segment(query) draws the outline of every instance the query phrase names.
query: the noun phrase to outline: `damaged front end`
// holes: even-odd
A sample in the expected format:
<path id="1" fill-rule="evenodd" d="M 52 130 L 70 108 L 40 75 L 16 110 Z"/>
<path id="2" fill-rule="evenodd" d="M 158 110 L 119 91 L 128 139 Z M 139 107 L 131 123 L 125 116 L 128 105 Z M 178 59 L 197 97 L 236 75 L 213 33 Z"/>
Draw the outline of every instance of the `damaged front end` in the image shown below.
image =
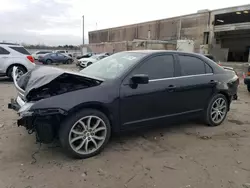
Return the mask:
<path id="1" fill-rule="evenodd" d="M 74 73 L 51 67 L 42 66 L 33 70 L 18 78 L 17 73 L 17 69 L 15 66 L 13 69 L 13 79 L 15 87 L 18 93 L 16 98 L 11 100 L 7 107 L 16 111 L 20 117 L 17 121 L 18 126 L 23 126 L 27 129 L 30 134 L 35 132 L 36 134 L 37 141 L 43 143 L 50 143 L 57 137 L 61 122 L 69 114 L 66 110 L 59 108 L 51 108 L 49 103 L 43 102 L 48 98 L 55 97 L 62 94 L 91 87 L 96 86 L 102 83 L 102 81 L 96 79 L 85 77 L 79 74 Z M 65 99 L 68 100 L 73 100 L 71 99 Z M 36 105 L 38 103 L 41 105 Z"/>

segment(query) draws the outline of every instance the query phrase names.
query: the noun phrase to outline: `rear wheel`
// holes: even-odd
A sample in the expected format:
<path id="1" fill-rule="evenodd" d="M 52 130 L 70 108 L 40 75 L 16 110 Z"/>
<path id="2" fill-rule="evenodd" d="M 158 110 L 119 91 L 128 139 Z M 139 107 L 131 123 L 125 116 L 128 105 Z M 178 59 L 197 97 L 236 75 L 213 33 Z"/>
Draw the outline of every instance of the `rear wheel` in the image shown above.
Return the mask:
<path id="1" fill-rule="evenodd" d="M 250 91 L 250 85 L 247 85 L 247 89 L 249 93 Z"/>
<path id="2" fill-rule="evenodd" d="M 210 126 L 217 126 L 221 124 L 225 119 L 228 111 L 228 108 L 229 104 L 227 98 L 222 94 L 216 94 L 216 95 L 212 97 L 209 103 L 205 112 L 205 116 L 204 119 L 206 124 Z"/>
<path id="3" fill-rule="evenodd" d="M 77 158 L 88 158 L 96 155 L 102 151 L 105 146 L 108 142 L 110 137 L 111 131 L 110 123 L 108 119 L 102 112 L 92 109 L 84 109 L 66 119 L 61 125 L 59 132 L 59 138 L 62 146 L 67 154 L 72 157 Z"/>
<path id="4" fill-rule="evenodd" d="M 50 59 L 48 59 L 47 61 L 46 59 L 46 64 L 52 64 L 54 62 Z"/>
<path id="5" fill-rule="evenodd" d="M 68 61 L 67 59 L 67 64 L 72 64 L 73 61 L 70 59 Z"/>
<path id="6" fill-rule="evenodd" d="M 17 68 L 17 79 L 21 77 L 21 76 L 27 72 L 27 71 L 24 67 L 19 65 L 15 65 Z M 7 72 L 7 76 L 11 79 L 13 79 L 13 74 L 12 76 L 13 71 L 13 67 L 15 66 L 13 66 L 9 68 Z"/>

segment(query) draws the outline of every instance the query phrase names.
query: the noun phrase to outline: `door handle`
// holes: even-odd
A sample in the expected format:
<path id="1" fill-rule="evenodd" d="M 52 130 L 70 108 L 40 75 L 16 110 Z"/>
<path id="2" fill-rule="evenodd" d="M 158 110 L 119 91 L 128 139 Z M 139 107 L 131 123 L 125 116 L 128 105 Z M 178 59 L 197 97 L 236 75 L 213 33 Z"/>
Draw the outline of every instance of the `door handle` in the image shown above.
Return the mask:
<path id="1" fill-rule="evenodd" d="M 214 80 L 210 80 L 209 84 L 217 84 L 218 82 Z"/>
<path id="2" fill-rule="evenodd" d="M 173 92 L 174 91 L 176 87 L 173 85 L 169 85 L 167 88 L 168 93 L 169 92 Z"/>

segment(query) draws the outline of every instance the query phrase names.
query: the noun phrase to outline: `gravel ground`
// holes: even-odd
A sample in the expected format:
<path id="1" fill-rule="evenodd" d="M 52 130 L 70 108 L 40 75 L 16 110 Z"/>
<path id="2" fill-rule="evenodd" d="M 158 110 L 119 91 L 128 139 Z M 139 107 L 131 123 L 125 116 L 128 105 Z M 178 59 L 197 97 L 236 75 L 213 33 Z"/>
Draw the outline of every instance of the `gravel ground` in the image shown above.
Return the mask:
<path id="1" fill-rule="evenodd" d="M 201 124 L 193 123 L 189 123 L 174 125 L 167 125 L 160 128 L 136 132 L 114 137 L 103 152 L 99 156 L 84 160 L 72 160 L 64 155 L 57 143 L 49 145 L 42 145 L 39 152 L 35 153 L 39 148 L 39 144 L 36 144 L 34 135 L 29 135 L 23 127 L 18 128 L 16 124 L 17 114 L 11 110 L 7 110 L 7 104 L 16 94 L 13 84 L 9 81 L 1 78 L 0 83 L 0 155 L 0 188 L 66 188 L 70 187 L 79 188 L 99 187 L 106 188 L 128 187 L 135 188 L 139 187 L 180 188 L 217 188 L 221 187 L 230 188 L 235 188 L 250 187 L 250 162 L 249 158 L 250 154 L 250 131 L 249 122 L 250 108 L 249 104 L 250 100 L 250 96 L 245 88 L 242 84 L 239 89 L 239 100 L 232 103 L 232 105 L 226 121 L 220 127 L 207 127 Z M 72 66 L 63 66 L 71 69 Z"/>

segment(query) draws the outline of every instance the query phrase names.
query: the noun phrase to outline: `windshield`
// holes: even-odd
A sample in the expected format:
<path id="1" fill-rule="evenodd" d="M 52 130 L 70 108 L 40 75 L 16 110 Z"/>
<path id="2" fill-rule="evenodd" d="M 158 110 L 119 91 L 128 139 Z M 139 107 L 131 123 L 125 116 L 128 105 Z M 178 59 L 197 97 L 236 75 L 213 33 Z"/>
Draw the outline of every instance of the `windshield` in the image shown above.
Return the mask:
<path id="1" fill-rule="evenodd" d="M 112 79 L 116 78 L 120 76 L 127 70 L 132 66 L 139 60 L 146 56 L 148 54 L 143 53 L 127 52 L 121 52 L 107 57 L 89 66 L 81 71 L 79 72 L 87 76 L 90 76 L 105 79 Z"/>
<path id="2" fill-rule="evenodd" d="M 93 59 L 98 59 L 99 56 L 98 55 L 94 55 L 90 57 Z"/>

